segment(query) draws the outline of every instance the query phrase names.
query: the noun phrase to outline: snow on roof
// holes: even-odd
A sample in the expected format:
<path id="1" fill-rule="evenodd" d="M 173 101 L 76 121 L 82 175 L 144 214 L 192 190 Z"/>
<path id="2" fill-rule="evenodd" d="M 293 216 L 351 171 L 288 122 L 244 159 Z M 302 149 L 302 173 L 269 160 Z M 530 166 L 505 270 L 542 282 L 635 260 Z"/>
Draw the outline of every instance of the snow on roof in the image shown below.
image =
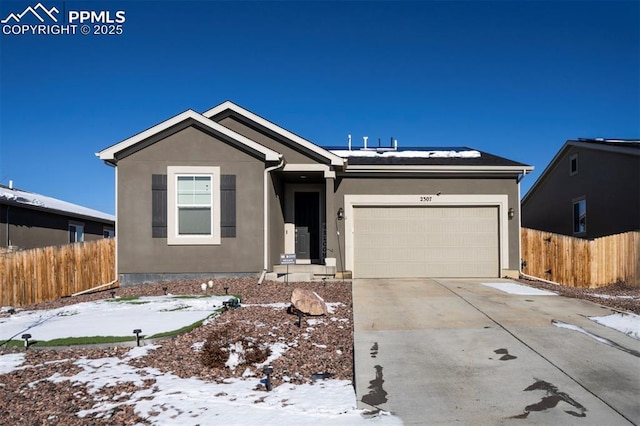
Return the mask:
<path id="1" fill-rule="evenodd" d="M 110 221 L 115 221 L 115 216 L 99 211 L 35 193 L 0 186 L 0 201 L 6 200 L 15 203 L 24 205 L 26 207 L 30 206 L 42 209 L 52 210 L 66 213 L 74 215 L 80 215 Z"/>
<path id="2" fill-rule="evenodd" d="M 404 151 L 386 150 L 366 149 L 368 150 L 331 150 L 332 153 L 341 157 L 377 157 L 418 158 L 477 158 L 481 157 L 481 153 L 479 151 L 466 149 L 458 150 L 408 150 Z"/>

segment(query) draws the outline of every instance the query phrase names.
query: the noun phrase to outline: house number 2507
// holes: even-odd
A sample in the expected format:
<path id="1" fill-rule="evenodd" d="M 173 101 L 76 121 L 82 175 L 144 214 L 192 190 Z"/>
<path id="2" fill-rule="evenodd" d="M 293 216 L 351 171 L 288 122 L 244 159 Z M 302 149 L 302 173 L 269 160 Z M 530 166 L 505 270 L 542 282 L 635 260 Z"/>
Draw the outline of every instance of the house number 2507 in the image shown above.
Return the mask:
<path id="1" fill-rule="evenodd" d="M 432 197 L 430 196 L 421 196 L 420 199 L 421 202 L 430 202 L 432 201 Z"/>

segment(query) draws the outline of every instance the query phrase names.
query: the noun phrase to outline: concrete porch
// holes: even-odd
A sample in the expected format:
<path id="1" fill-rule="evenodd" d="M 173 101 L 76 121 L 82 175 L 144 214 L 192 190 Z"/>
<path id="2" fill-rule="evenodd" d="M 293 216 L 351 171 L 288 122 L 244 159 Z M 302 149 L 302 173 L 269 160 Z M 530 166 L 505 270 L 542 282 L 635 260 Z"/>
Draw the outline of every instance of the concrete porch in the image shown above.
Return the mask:
<path id="1" fill-rule="evenodd" d="M 289 282 L 298 281 L 319 281 L 323 279 L 331 279 L 335 277 L 337 269 L 335 266 L 331 266 L 315 264 L 297 264 L 293 265 L 275 265 L 272 272 L 267 273 L 265 277 L 266 280 L 284 282 L 288 280 Z"/>

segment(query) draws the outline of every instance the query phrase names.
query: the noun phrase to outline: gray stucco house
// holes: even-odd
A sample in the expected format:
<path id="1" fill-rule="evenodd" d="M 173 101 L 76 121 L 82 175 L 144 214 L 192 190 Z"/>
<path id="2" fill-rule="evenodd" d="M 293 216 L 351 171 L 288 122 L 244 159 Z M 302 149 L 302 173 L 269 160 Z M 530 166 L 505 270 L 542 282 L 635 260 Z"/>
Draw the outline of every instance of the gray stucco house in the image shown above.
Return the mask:
<path id="1" fill-rule="evenodd" d="M 116 168 L 117 268 L 122 284 L 171 279 L 184 276 L 264 273 L 279 270 L 281 254 L 296 253 L 296 270 L 313 270 L 316 274 L 350 271 L 354 277 L 496 277 L 519 271 L 520 181 L 533 167 L 468 148 L 426 148 L 398 149 L 396 141 L 385 148 L 359 147 L 323 148 L 229 101 L 200 114 L 190 109 L 98 153 L 99 158 Z"/>
<path id="2" fill-rule="evenodd" d="M 14 188 L 13 185 L 0 185 L 0 247 L 4 250 L 18 250 L 61 245 L 111 237 L 115 236 L 115 216 L 47 196 Z"/>
<path id="3" fill-rule="evenodd" d="M 640 140 L 606 139 L 571 139 L 565 143 L 522 200 L 522 223 L 524 227 L 582 238 L 594 238 L 631 231 L 640 231 Z"/>

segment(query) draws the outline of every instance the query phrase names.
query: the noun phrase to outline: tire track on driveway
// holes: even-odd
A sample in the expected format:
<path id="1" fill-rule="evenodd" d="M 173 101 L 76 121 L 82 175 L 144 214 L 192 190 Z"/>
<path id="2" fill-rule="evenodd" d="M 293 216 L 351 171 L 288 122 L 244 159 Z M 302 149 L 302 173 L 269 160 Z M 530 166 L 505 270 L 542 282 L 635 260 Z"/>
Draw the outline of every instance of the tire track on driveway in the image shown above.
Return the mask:
<path id="1" fill-rule="evenodd" d="M 598 395 L 585 386 L 576 378 L 571 375 L 567 371 L 534 348 L 528 343 L 514 333 L 497 320 L 495 319 L 462 295 L 451 288 L 444 283 L 437 279 L 431 280 L 436 283 L 462 300 L 493 323 L 510 335 L 519 342 L 541 358 L 547 362 L 580 387 L 618 414 L 630 423 L 636 425 L 634 422 Z"/>

